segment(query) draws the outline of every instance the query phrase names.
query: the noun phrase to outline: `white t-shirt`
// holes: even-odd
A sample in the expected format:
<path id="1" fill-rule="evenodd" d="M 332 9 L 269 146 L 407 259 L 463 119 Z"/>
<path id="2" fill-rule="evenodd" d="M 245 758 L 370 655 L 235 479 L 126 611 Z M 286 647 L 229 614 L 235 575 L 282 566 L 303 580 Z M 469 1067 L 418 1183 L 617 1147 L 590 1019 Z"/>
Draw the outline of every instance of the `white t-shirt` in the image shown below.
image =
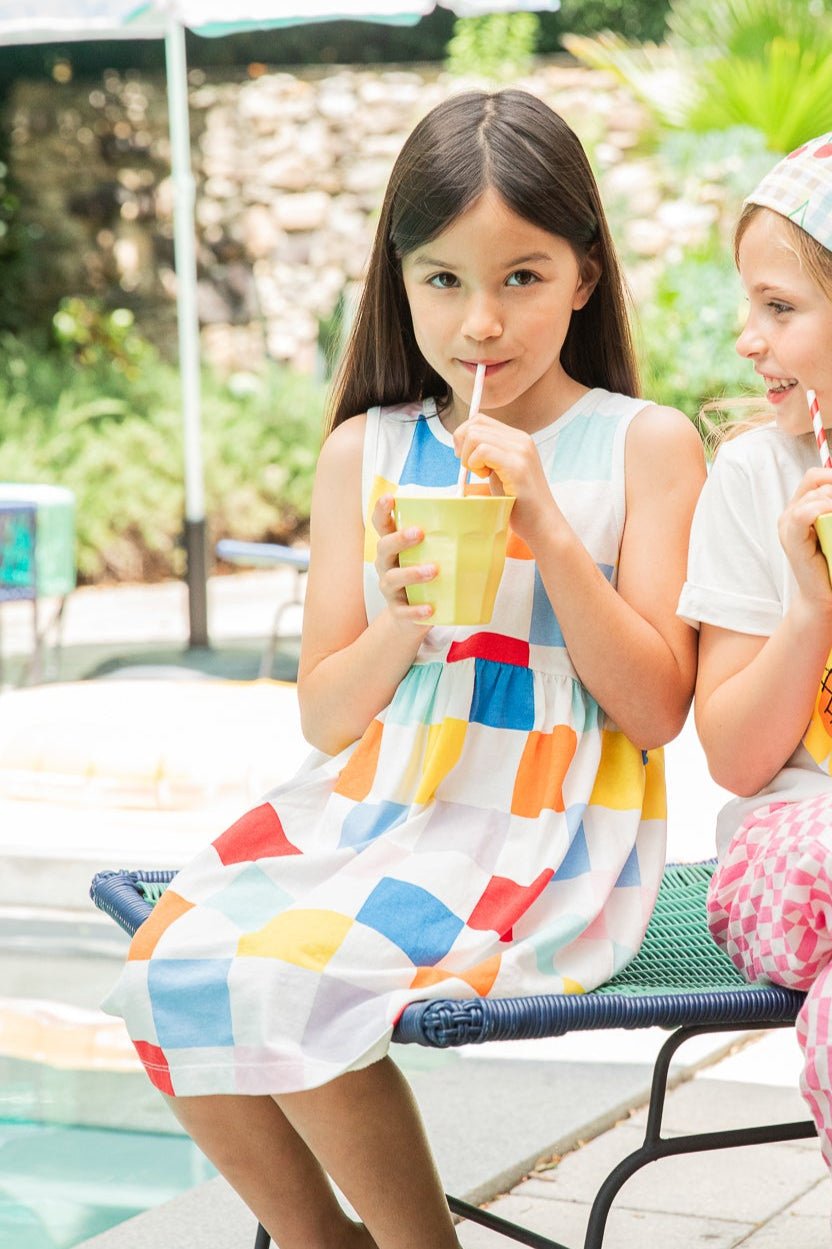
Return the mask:
<path id="1" fill-rule="evenodd" d="M 696 508 L 691 535 L 687 579 L 680 596 L 678 614 L 695 626 L 702 622 L 745 634 L 768 636 L 774 632 L 796 592 L 796 582 L 778 537 L 777 522 L 807 469 L 819 463 L 813 434 L 787 435 L 771 424 L 755 428 L 721 445 Z M 832 791 L 832 656 L 827 661 L 817 703 L 802 740 L 792 756 L 770 782 L 754 796 L 734 799 L 723 808 L 717 820 L 717 853 L 723 856 L 734 833 L 750 812 L 772 801 L 793 801 Z"/>

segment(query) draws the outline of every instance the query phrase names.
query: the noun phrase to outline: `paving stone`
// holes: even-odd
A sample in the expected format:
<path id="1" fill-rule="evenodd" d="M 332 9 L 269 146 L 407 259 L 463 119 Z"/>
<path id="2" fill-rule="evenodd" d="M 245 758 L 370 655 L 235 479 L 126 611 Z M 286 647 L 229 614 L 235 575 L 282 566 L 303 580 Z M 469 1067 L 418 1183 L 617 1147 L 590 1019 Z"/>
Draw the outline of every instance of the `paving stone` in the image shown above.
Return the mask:
<path id="1" fill-rule="evenodd" d="M 750 1224 L 707 1217 L 691 1217 L 675 1214 L 613 1209 L 609 1217 L 605 1239 L 612 1249 L 731 1249 L 741 1243 L 753 1228 Z M 493 1213 L 558 1241 L 572 1249 L 583 1245 L 589 1206 L 577 1202 L 544 1200 L 513 1194 L 488 1207 Z M 458 1227 L 458 1236 L 463 1249 L 499 1249 L 512 1243 L 477 1225 L 466 1222 Z"/>
<path id="2" fill-rule="evenodd" d="M 610 1063 L 604 1067 L 592 1064 L 548 1062 L 505 1063 L 492 1059 L 462 1060 L 458 1051 L 438 1051 L 409 1046 L 394 1046 L 393 1055 L 402 1066 L 420 1106 L 445 1190 L 476 1204 L 508 1190 L 530 1171 L 540 1158 L 564 1151 L 610 1127 L 645 1096 L 649 1083 L 649 1068 L 639 1065 Z"/>
<path id="3" fill-rule="evenodd" d="M 705 1209 L 728 1219 L 755 1224 L 774 1216 L 809 1191 L 826 1172 L 820 1155 L 779 1145 L 756 1147 L 755 1155 L 744 1149 L 713 1151 L 655 1161 L 626 1182 L 614 1203 L 622 1208 L 673 1212 L 696 1216 Z M 642 1134 L 630 1124 L 624 1124 L 564 1157 L 555 1168 L 536 1174 L 527 1191 L 534 1197 L 591 1202 L 602 1179 L 616 1163 L 640 1145 Z"/>
<path id="4" fill-rule="evenodd" d="M 790 1212 L 803 1217 L 822 1217 L 829 1223 L 832 1210 L 832 1182 L 826 1173 L 821 1180 L 808 1192 L 790 1207 Z"/>
<path id="5" fill-rule="evenodd" d="M 776 1217 L 751 1235 L 748 1240 L 742 1242 L 742 1249 L 829 1249 L 832 1239 L 828 1217 L 800 1217 L 791 1209 Z"/>
<path id="6" fill-rule="evenodd" d="M 677 1087 L 668 1095 L 663 1116 L 663 1135 L 704 1132 L 810 1119 L 809 1111 L 797 1088 L 733 1082 L 698 1077 Z M 817 1137 L 812 1137 L 787 1144 L 818 1151 Z M 646 1106 L 633 1113 L 630 1122 L 643 1128 L 647 1118 Z"/>
<path id="7" fill-rule="evenodd" d="M 720 1080 L 741 1083 L 762 1084 L 792 1089 L 798 1088 L 802 1064 L 802 1056 L 798 1045 L 794 1026 L 770 1029 L 745 1035 L 751 1037 L 749 1043 L 741 1044 L 716 1068 L 705 1069 L 700 1073 L 703 1079 L 715 1078 Z"/>

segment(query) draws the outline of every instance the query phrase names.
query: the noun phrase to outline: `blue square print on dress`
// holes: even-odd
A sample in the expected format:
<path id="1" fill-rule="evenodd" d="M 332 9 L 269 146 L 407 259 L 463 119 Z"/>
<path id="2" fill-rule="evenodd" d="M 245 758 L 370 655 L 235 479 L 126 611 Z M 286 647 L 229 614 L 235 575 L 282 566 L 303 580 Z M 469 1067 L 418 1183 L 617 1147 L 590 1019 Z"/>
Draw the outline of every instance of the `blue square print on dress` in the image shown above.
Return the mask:
<path id="1" fill-rule="evenodd" d="M 589 481 L 606 480 L 612 475 L 613 451 L 620 420 L 597 418 L 594 412 L 581 413 L 581 419 L 574 419 L 561 429 L 557 438 L 550 480 L 554 482 L 584 480 Z"/>
<path id="2" fill-rule="evenodd" d="M 399 946 L 416 966 L 434 966 L 446 955 L 464 924 L 460 919 L 432 894 L 419 886 L 385 876 L 373 890 L 356 916 L 356 921 L 374 929 Z"/>
<path id="3" fill-rule="evenodd" d="M 642 882 L 637 847 L 634 846 L 631 851 L 616 882 L 616 888 L 621 887 L 627 887 L 640 886 Z"/>
<path id="4" fill-rule="evenodd" d="M 409 808 L 402 804 L 389 801 L 385 801 L 377 804 L 359 803 L 344 819 L 338 848 L 350 847 L 360 852 L 379 836 L 388 830 L 403 822 Z"/>
<path id="5" fill-rule="evenodd" d="M 458 479 L 459 469 L 459 462 L 452 447 L 441 442 L 434 436 L 424 416 L 420 416 L 415 425 L 410 447 L 399 480 L 399 485 L 431 483 L 435 487 L 455 485 Z"/>
<path id="6" fill-rule="evenodd" d="M 476 658 L 474 686 L 469 717 L 470 723 L 479 723 L 490 727 L 532 731 L 535 720 L 533 675 L 530 669 L 517 665 Z"/>
<path id="7" fill-rule="evenodd" d="M 227 977 L 232 963 L 231 959 L 192 959 L 178 960 L 157 958 L 151 960 L 148 969 L 148 985 L 154 1022 L 161 1048 L 199 1048 L 234 1045 Z"/>

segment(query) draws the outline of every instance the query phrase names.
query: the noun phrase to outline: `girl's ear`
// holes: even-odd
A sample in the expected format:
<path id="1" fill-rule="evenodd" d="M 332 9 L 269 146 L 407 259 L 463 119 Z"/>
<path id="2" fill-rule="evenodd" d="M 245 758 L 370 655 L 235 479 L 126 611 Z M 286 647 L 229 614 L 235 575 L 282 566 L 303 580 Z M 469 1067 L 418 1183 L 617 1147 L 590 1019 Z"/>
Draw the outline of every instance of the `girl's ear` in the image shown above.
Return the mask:
<path id="1" fill-rule="evenodd" d="M 579 310 L 585 306 L 592 294 L 602 274 L 602 266 L 598 252 L 598 245 L 594 244 L 582 259 L 580 267 L 580 278 L 573 300 L 573 310 Z"/>

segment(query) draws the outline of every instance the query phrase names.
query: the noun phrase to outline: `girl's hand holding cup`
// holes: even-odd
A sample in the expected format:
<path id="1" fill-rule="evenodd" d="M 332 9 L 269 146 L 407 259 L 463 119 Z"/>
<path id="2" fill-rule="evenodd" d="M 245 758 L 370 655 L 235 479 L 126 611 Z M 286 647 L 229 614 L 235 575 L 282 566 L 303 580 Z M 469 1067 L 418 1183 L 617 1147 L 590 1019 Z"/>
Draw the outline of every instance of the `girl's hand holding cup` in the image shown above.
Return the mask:
<path id="1" fill-rule="evenodd" d="M 375 563 L 380 589 L 395 620 L 406 627 L 431 627 L 432 606 L 425 604 L 413 606 L 408 603 L 405 586 L 420 584 L 433 580 L 438 572 L 434 564 L 420 564 L 408 567 L 399 566 L 399 557 L 401 553 L 417 546 L 423 539 L 422 531 L 414 528 L 398 530 L 393 519 L 393 496 L 385 495 L 378 500 L 373 513 L 373 524 L 379 535 Z"/>
<path id="2" fill-rule="evenodd" d="M 478 413 L 459 425 L 454 432 L 454 447 L 459 458 L 475 476 L 490 479 L 491 493 L 511 496 L 516 499 L 511 516 L 511 528 L 525 541 L 531 536 L 544 509 L 554 507 L 552 496 L 533 438 L 528 434 L 482 413 Z"/>
<path id="3" fill-rule="evenodd" d="M 830 584 L 830 557 L 832 550 L 829 541 L 832 537 L 832 470 L 824 468 L 812 468 L 806 472 L 796 492 L 779 518 L 778 531 L 780 542 L 786 554 L 802 595 L 808 599 L 828 601 L 832 592 Z"/>

